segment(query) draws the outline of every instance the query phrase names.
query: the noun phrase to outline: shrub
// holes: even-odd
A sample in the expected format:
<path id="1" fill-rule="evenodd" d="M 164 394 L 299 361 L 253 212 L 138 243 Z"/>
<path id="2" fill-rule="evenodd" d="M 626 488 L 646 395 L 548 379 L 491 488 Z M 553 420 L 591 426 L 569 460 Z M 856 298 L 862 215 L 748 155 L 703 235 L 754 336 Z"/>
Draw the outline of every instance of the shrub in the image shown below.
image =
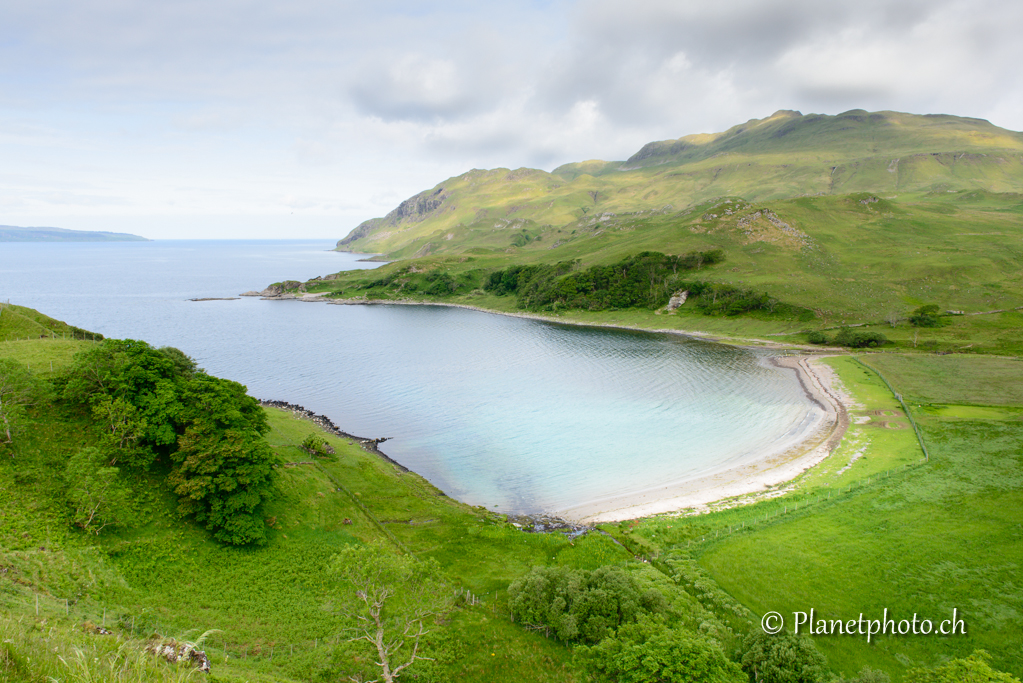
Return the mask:
<path id="1" fill-rule="evenodd" d="M 746 635 L 741 642 L 737 655 L 741 666 L 751 682 L 774 683 L 823 683 L 828 677 L 826 659 L 817 649 L 810 639 L 793 635 L 768 635 L 758 629 Z"/>
<path id="2" fill-rule="evenodd" d="M 624 624 L 634 622 L 640 615 L 664 608 L 663 596 L 641 594 L 633 579 L 619 567 L 605 566 L 593 571 L 577 570 L 566 567 L 536 567 L 509 587 L 510 604 L 516 620 L 527 628 L 540 631 L 566 642 L 596 643 L 613 634 Z"/>
<path id="3" fill-rule="evenodd" d="M 690 683 L 695 680 L 710 683 L 741 683 L 745 677 L 739 665 L 727 659 L 719 646 L 707 637 L 678 629 L 668 629 L 662 624 L 651 622 L 641 622 L 637 624 L 624 626 L 618 634 L 605 639 L 597 645 L 583 651 L 585 659 L 596 679 L 616 683 L 645 683 L 649 681 L 668 683 Z"/>
<path id="4" fill-rule="evenodd" d="M 939 306 L 932 304 L 923 306 L 915 310 L 910 316 L 909 321 L 913 326 L 920 327 L 942 327 L 945 323 L 939 315 Z"/>
<path id="5" fill-rule="evenodd" d="M 879 332 L 875 332 L 863 330 L 854 330 L 844 326 L 834 338 L 834 342 L 842 346 L 857 348 L 872 348 L 884 345 L 889 341 L 886 336 Z"/>
<path id="6" fill-rule="evenodd" d="M 807 334 L 807 341 L 812 344 L 816 344 L 820 345 L 829 343 L 830 339 L 823 332 L 819 331 L 812 331 Z"/>

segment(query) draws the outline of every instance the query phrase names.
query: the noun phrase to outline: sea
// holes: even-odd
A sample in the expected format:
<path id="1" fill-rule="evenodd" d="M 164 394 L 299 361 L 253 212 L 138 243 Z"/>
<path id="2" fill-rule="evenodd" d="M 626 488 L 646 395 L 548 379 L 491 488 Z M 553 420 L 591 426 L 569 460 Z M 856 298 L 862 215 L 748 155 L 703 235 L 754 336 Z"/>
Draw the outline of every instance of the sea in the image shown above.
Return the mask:
<path id="1" fill-rule="evenodd" d="M 30 307 L 82 328 L 116 338 L 131 338 L 181 349 L 209 373 L 239 381 L 257 398 L 287 401 L 325 415 L 346 432 L 369 438 L 388 437 L 381 450 L 456 499 L 506 513 L 551 513 L 600 500 L 689 480 L 760 458 L 818 427 L 822 411 L 806 397 L 793 371 L 770 365 L 765 351 L 739 348 L 678 335 L 575 326 L 448 307 L 393 305 L 345 306 L 252 298 L 195 302 L 197 298 L 231 297 L 287 279 L 302 280 L 343 270 L 379 267 L 357 255 L 334 252 L 330 241 L 169 240 L 115 243 L 0 243 L 0 300 Z"/>

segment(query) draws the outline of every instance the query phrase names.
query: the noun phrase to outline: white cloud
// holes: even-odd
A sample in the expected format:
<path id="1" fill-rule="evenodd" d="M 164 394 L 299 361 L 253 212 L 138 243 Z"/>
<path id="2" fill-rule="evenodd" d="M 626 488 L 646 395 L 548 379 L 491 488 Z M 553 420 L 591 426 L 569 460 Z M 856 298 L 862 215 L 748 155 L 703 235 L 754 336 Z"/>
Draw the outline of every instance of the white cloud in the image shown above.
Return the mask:
<path id="1" fill-rule="evenodd" d="M 206 230 L 244 235 L 254 222 L 237 216 L 307 214 L 309 230 L 334 230 L 339 237 L 362 219 L 387 212 L 398 200 L 472 167 L 552 166 L 589 158 L 625 158 L 648 141 L 717 130 L 784 108 L 827 113 L 859 108 L 981 116 L 1008 128 L 1023 129 L 1023 43 L 1014 34 L 1023 23 L 1023 5 L 1005 0 L 866 0 L 857 3 L 810 0 L 579 0 L 544 3 L 402 2 L 364 3 L 324 0 L 147 3 L 137 0 L 38 1 L 0 6 L 0 223 L 45 221 L 65 225 L 108 211 L 112 215 L 210 216 Z"/>

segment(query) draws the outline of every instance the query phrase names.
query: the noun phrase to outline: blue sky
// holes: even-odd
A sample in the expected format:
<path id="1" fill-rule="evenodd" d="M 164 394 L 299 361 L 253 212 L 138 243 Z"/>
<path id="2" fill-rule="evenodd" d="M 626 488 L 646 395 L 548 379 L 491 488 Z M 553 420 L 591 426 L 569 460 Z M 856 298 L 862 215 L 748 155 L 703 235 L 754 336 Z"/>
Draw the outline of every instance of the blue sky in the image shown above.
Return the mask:
<path id="1" fill-rule="evenodd" d="M 626 158 L 648 141 L 719 130 L 784 109 L 833 114 L 854 108 L 975 116 L 1014 130 L 1023 129 L 1023 41 L 1023 3 L 994 0 L 811 1 L 807 0 L 673 0 L 509 2 L 360 2 L 305 0 L 275 3 L 246 1 L 0 0 L 0 224 L 128 231 L 154 238 L 237 237 L 342 237 L 361 220 L 386 213 L 402 199 L 471 168 L 532 166 L 547 169 L 572 160 Z"/>

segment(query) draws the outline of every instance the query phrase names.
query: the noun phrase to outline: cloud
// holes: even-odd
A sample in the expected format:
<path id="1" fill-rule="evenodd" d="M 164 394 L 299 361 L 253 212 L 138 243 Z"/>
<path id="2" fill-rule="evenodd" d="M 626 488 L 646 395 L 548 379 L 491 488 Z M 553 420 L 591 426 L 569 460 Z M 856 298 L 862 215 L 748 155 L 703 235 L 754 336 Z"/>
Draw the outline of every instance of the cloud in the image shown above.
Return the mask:
<path id="1" fill-rule="evenodd" d="M 978 116 L 1010 128 L 1023 129 L 1023 44 L 1015 34 L 1023 22 L 1023 4 L 1006 0 L 716 0 L 560 0 L 533 2 L 300 0 L 280 4 L 256 0 L 145 2 L 139 0 L 37 1 L 0 6 L 0 122 L 0 176 L 21 173 L 39 180 L 32 191 L 63 191 L 95 183 L 97 195 L 125 207 L 200 212 L 292 211 L 293 205 L 341 214 L 388 209 L 380 203 L 413 194 L 472 167 L 554 166 L 573 160 L 626 158 L 648 141 L 714 131 L 785 108 L 827 114 L 857 108 Z M 24 194 L 20 206 L 77 206 L 60 197 Z M 169 188 L 200 182 L 207 190 L 173 193 Z M 0 192 L 28 192 L 4 183 Z"/>

